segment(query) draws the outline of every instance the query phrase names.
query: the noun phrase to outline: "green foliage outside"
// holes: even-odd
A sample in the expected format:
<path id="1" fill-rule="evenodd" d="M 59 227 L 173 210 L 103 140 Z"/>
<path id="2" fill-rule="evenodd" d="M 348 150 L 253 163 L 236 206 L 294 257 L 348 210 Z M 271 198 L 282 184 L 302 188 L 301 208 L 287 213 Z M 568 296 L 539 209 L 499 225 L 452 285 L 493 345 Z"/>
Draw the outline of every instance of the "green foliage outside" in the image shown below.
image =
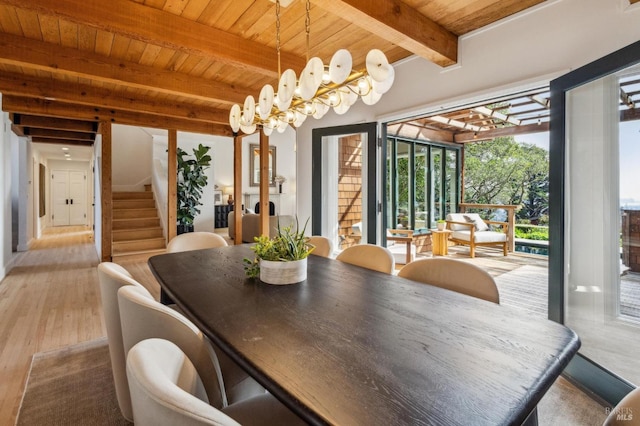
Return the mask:
<path id="1" fill-rule="evenodd" d="M 543 241 L 548 241 L 549 237 L 548 227 L 544 226 L 528 225 L 518 224 L 515 228 L 515 237 L 525 239 Z"/>
<path id="2" fill-rule="evenodd" d="M 531 144 L 516 142 L 513 137 L 500 137 L 491 141 L 469 144 L 465 146 L 465 173 L 464 177 L 465 193 L 465 202 L 481 204 L 503 204 L 520 205 L 521 209 L 516 214 L 517 221 L 535 224 L 548 224 L 549 194 L 549 153 L 544 149 Z"/>
<path id="3" fill-rule="evenodd" d="M 204 188 L 207 184 L 208 177 L 205 175 L 205 171 L 210 167 L 211 157 L 208 153 L 211 148 L 200 144 L 197 148 L 194 148 L 192 157 L 185 151 L 180 148 L 177 149 L 177 170 L 178 174 L 177 181 L 178 200 L 177 211 L 177 221 L 179 225 L 189 225 L 193 224 L 195 216 L 200 213 L 201 199 Z"/>

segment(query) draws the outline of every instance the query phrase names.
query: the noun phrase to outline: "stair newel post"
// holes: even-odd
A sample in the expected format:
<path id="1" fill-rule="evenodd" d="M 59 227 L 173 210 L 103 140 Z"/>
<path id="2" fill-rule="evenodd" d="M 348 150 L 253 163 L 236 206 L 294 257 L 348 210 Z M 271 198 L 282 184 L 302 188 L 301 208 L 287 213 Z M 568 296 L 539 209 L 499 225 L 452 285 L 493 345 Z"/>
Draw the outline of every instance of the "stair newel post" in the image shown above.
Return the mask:
<path id="1" fill-rule="evenodd" d="M 177 146 L 177 130 L 173 129 L 168 129 L 168 149 L 167 153 L 168 157 L 167 165 L 168 163 L 168 184 L 167 221 L 166 228 L 167 242 L 176 236 L 177 230 Z"/>
<path id="2" fill-rule="evenodd" d="M 112 197 L 112 131 L 111 122 L 107 121 L 100 122 L 101 146 L 101 155 L 102 159 L 101 164 L 101 211 L 102 215 L 101 238 L 101 257 L 102 261 L 112 261 L 112 223 L 113 215 L 112 208 L 113 204 Z"/>

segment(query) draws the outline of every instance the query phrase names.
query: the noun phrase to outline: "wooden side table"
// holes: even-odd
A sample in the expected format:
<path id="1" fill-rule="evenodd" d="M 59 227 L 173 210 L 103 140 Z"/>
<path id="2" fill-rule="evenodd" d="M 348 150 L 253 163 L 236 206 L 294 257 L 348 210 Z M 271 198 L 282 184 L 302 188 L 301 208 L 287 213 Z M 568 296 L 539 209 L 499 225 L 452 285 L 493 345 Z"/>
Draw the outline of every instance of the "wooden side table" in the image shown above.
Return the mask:
<path id="1" fill-rule="evenodd" d="M 448 255 L 448 243 L 449 235 L 453 232 L 449 230 L 443 230 L 441 231 L 433 229 L 431 230 L 432 236 L 432 242 L 433 246 L 432 253 L 435 256 L 444 256 Z"/>

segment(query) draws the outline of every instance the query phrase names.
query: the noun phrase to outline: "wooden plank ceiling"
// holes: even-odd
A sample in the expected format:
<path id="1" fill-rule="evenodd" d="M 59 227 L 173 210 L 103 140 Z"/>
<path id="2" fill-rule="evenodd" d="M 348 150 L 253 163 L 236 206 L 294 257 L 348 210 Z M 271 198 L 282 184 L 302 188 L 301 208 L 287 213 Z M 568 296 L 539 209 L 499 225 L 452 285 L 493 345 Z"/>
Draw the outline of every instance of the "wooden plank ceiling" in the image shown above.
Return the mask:
<path id="1" fill-rule="evenodd" d="M 232 135 L 227 122 L 232 103 L 242 103 L 248 94 L 257 95 L 264 84 L 277 85 L 275 4 L 269 0 L 30 0 L 0 0 L 0 88 L 3 110 L 11 113 L 16 131 L 40 140 L 86 143 L 86 134 L 94 135 L 100 121 L 220 135 Z M 312 0 L 310 8 L 311 26 L 310 49 L 307 53 L 305 30 L 305 0 L 295 0 L 281 11 L 281 31 L 282 69 L 291 68 L 299 74 L 306 62 L 306 55 L 318 56 L 327 64 L 335 51 L 345 47 L 353 54 L 354 68 L 363 68 L 366 54 L 372 47 L 384 51 L 391 62 L 416 54 L 444 67 L 456 63 L 459 36 L 535 5 L 544 0 L 376 0 Z M 61 120 L 59 125 L 42 125 L 44 118 Z M 92 132 L 81 131 L 88 125 Z"/>

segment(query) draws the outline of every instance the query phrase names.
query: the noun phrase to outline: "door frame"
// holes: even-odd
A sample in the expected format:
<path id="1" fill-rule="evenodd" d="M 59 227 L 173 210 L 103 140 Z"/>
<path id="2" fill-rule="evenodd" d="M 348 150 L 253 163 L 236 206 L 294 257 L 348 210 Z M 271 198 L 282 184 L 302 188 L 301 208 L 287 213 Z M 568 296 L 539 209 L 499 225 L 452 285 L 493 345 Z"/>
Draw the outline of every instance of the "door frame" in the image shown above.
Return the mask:
<path id="1" fill-rule="evenodd" d="M 631 66 L 640 63 L 640 41 L 639 41 L 557 78 L 550 83 L 550 142 L 549 205 L 550 209 L 549 240 L 549 281 L 548 285 L 549 295 L 549 319 L 564 324 L 565 312 L 565 284 L 564 280 L 565 250 L 565 212 L 566 147 L 565 143 L 566 133 L 565 113 L 567 92 L 575 88 Z M 590 359 L 578 353 L 566 368 L 563 374 L 576 383 L 594 393 L 608 403 L 615 405 L 629 392 L 634 389 L 633 385 Z"/>
<path id="2" fill-rule="evenodd" d="M 367 177 L 366 189 L 367 193 L 367 214 L 366 219 L 367 223 L 366 242 L 370 244 L 376 244 L 378 231 L 377 215 L 379 211 L 380 199 L 377 189 L 381 174 L 378 169 L 378 153 L 377 122 L 371 122 L 358 124 L 312 129 L 312 235 L 321 235 L 322 230 L 323 208 L 322 202 L 323 186 L 322 141 L 323 137 L 367 133 L 366 163 Z"/>

